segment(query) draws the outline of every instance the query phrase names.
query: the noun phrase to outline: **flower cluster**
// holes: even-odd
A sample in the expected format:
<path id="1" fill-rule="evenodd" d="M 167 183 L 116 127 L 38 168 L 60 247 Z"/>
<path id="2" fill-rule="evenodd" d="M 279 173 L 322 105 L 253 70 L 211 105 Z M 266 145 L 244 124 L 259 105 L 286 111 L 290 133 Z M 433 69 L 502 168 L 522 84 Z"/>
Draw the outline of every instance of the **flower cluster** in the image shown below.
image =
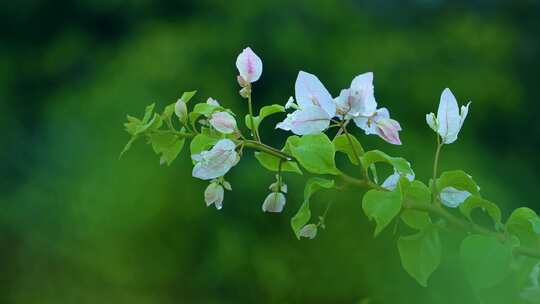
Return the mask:
<path id="1" fill-rule="evenodd" d="M 478 186 L 471 176 L 462 170 L 446 171 L 439 175 L 437 171 L 440 152 L 444 146 L 455 142 L 467 116 L 470 102 L 460 108 L 450 89 L 443 89 L 437 113 L 426 114 L 426 122 L 436 134 L 437 146 L 434 159 L 432 180 L 426 184 L 417 179 L 410 163 L 403 158 L 390 156 L 379 150 L 365 150 L 353 133 L 349 133 L 347 127 L 354 124 L 368 135 L 376 135 L 391 144 L 401 145 L 399 123 L 391 118 L 388 108 L 379 107 L 374 95 L 373 73 L 369 72 L 355 76 L 350 85 L 334 97 L 315 75 L 300 70 L 296 79 L 294 97 L 290 97 L 284 106 L 276 104 L 260 107 L 258 115 L 254 115 L 252 100 L 252 85 L 262 77 L 263 60 L 247 47 L 237 57 L 239 93 L 247 103 L 249 114 L 242 120 L 212 97 L 189 108 L 188 103 L 197 92 L 185 92 L 177 102 L 166 106 L 162 113 L 155 113 L 153 104 L 148 106 L 142 119 L 129 116 L 125 127 L 131 138 L 122 153 L 128 150 L 137 138 L 145 137 L 160 158 L 160 163 L 169 164 L 175 159 L 188 139 L 193 163 L 192 176 L 208 182 L 204 195 L 205 204 L 220 210 L 223 206 L 225 190 L 231 191 L 233 186 L 224 178 L 240 161 L 246 148 L 256 150 L 255 157 L 262 167 L 276 174 L 276 180 L 269 187 L 269 193 L 260 206 L 263 212 L 278 213 L 283 211 L 287 201 L 288 186 L 284 181 L 284 172 L 312 175 L 305 183 L 303 200 L 290 222 L 296 238 L 316 238 L 319 229 L 325 229 L 325 221 L 331 200 L 322 215 L 312 216 L 317 209 L 311 209 L 313 193 L 326 189 L 342 190 L 347 186 L 353 185 L 369 190 L 362 196 L 362 208 L 367 217 L 376 223 L 375 236 L 397 219 L 417 233 L 400 236 L 397 243 L 403 268 L 423 286 L 439 265 L 443 251 L 439 231 L 454 226 L 469 232 L 460 244 L 460 257 L 472 284 L 481 289 L 492 288 L 505 279 L 511 264 L 519 261 L 512 256 L 521 255 L 539 258 L 540 217 L 530 208 L 516 208 L 504 224 L 498 206 L 482 197 Z M 277 124 L 276 128 L 292 132 L 281 149 L 266 145 L 261 139 L 258 129 L 265 117 L 286 112 L 286 118 Z M 539 266 L 530 271 L 532 280 L 520 295 L 524 298 L 536 299 L 540 291 L 538 280 Z M 335 164 L 337 152 L 345 154 L 358 171 L 360 178 L 348 175 Z M 472 214 L 473 209 L 484 210 L 493 222 L 493 228 L 486 228 L 475 223 Z M 393 167 L 393 173 L 380 184 L 376 167 L 380 164 Z M 252 136 L 244 136 L 237 123 L 242 121 Z M 326 131 L 332 128 L 338 129 L 331 140 Z M 444 208 L 453 208 L 451 213 Z"/>

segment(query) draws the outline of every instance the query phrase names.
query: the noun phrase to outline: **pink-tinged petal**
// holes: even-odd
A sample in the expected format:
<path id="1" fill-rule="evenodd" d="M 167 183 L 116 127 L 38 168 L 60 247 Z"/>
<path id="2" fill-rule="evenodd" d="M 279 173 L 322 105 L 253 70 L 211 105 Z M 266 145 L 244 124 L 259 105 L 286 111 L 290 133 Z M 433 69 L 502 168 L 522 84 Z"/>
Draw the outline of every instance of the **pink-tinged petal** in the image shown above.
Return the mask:
<path id="1" fill-rule="evenodd" d="M 291 131 L 298 135 L 317 134 L 322 132 L 327 129 L 330 123 L 330 118 L 326 112 L 322 108 L 314 106 L 310 106 L 294 112 L 293 111 L 290 123 Z"/>
<path id="2" fill-rule="evenodd" d="M 442 139 L 444 144 L 449 144 L 455 141 L 459 132 L 461 120 L 458 106 L 457 101 L 455 97 L 450 90 L 451 89 L 446 88 L 441 95 L 440 102 L 437 114 L 438 124 L 438 132 Z"/>
<path id="3" fill-rule="evenodd" d="M 360 116 L 354 119 L 355 124 L 360 128 L 365 131 L 365 135 L 379 134 L 378 128 L 376 123 L 380 120 L 390 118 L 389 111 L 385 108 L 381 108 L 376 110 L 374 114 L 370 117 Z"/>
<path id="4" fill-rule="evenodd" d="M 343 119 L 350 119 L 357 116 L 361 112 L 357 105 L 359 104 L 355 98 L 351 94 L 351 89 L 342 89 L 339 96 L 334 99 L 336 106 L 336 113 Z"/>
<path id="5" fill-rule="evenodd" d="M 192 176 L 204 180 L 209 180 L 223 176 L 234 166 L 239 162 L 239 154 L 235 151 L 236 147 L 234 142 L 228 139 L 222 139 L 213 146 L 211 150 L 202 152 L 196 156 L 192 156 L 193 159 L 197 161 L 193 169 Z"/>
<path id="6" fill-rule="evenodd" d="M 365 116 L 370 116 L 374 114 L 377 108 L 377 103 L 374 96 L 373 75 L 372 71 L 367 73 L 361 74 L 355 77 L 351 83 L 351 95 L 355 100 L 355 109 L 360 115 Z"/>
<path id="7" fill-rule="evenodd" d="M 225 134 L 229 134 L 234 132 L 237 128 L 236 120 L 235 119 L 232 115 L 227 112 L 221 111 L 223 112 L 217 112 L 213 113 L 209 121 L 209 122 L 215 129 L 221 133 Z"/>
<path id="8" fill-rule="evenodd" d="M 377 127 L 378 135 L 386 141 L 392 144 L 397 145 L 401 145 L 401 143 L 398 132 L 402 130 L 398 122 L 392 119 L 384 118 L 377 121 Z"/>
<path id="9" fill-rule="evenodd" d="M 262 60 L 248 47 L 242 51 L 237 58 L 236 62 L 236 66 L 238 70 L 241 77 L 247 82 L 252 83 L 258 80 L 261 76 L 263 67 Z"/>
<path id="10" fill-rule="evenodd" d="M 300 70 L 295 83 L 295 95 L 296 101 L 301 108 L 313 107 L 313 106 L 322 108 L 330 118 L 334 117 L 336 113 L 336 106 L 332 97 L 328 91 L 321 82 L 315 75 Z"/>
<path id="11" fill-rule="evenodd" d="M 286 131 L 290 131 L 292 127 L 292 121 L 294 117 L 293 113 L 291 114 L 287 114 L 287 117 L 281 122 L 277 124 L 275 128 L 278 129 L 278 128 Z"/>
<path id="12" fill-rule="evenodd" d="M 206 189 L 204 193 L 204 197 L 206 205 L 209 206 L 213 203 L 215 205 L 216 209 L 220 210 L 222 208 L 222 204 L 224 197 L 224 188 L 220 185 L 216 183 L 210 183 L 208 187 Z"/>

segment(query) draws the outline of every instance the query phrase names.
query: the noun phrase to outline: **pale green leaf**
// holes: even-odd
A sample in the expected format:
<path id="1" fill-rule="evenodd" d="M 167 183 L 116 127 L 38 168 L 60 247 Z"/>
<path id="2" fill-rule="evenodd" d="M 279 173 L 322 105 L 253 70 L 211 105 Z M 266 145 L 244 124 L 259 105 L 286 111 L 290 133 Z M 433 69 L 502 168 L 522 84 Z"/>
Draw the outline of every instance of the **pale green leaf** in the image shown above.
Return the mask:
<path id="1" fill-rule="evenodd" d="M 195 89 L 194 91 L 192 91 L 184 92 L 181 97 L 180 100 L 184 102 L 184 103 L 188 103 L 197 92 Z"/>
<path id="2" fill-rule="evenodd" d="M 438 230 L 434 227 L 427 227 L 418 233 L 413 235 L 400 237 L 397 243 L 402 265 L 405 270 L 421 285 L 426 287 L 428 280 L 431 275 L 438 267 L 440 263 L 442 249 Z"/>
<path id="3" fill-rule="evenodd" d="M 172 132 L 165 132 L 161 133 L 154 133 L 148 136 L 148 140 L 151 144 L 153 149 L 156 154 L 161 155 L 160 162 L 162 164 L 166 163 L 168 166 L 172 163 L 179 153 L 184 145 L 185 139 L 179 137 Z"/>
<path id="4" fill-rule="evenodd" d="M 462 241 L 460 249 L 460 255 L 464 269 L 472 285 L 478 289 L 491 287 L 499 283 L 505 278 L 509 271 L 510 264 L 512 260 L 512 245 L 508 242 L 504 244 L 499 241 L 495 236 L 475 235 L 470 235 Z"/>
<path id="5" fill-rule="evenodd" d="M 535 230 L 535 221 L 538 221 L 538 216 L 535 211 L 529 208 L 525 207 L 521 207 L 514 210 L 507 221 L 506 226 L 506 230 L 510 233 L 517 236 L 523 245 L 533 247 L 540 247 L 539 244 L 540 243 L 539 239 L 538 234 Z"/>
<path id="6" fill-rule="evenodd" d="M 374 234 L 376 236 L 398 215 L 401 209 L 401 200 L 400 187 L 398 186 L 395 191 L 389 191 L 369 190 L 364 196 L 362 202 L 362 206 L 365 213 L 370 220 L 375 220 L 376 224 L 376 228 Z"/>
<path id="7" fill-rule="evenodd" d="M 263 152 L 255 152 L 255 157 L 263 167 L 271 171 L 277 172 L 279 167 L 280 158 L 274 156 Z M 284 161 L 281 166 L 281 170 L 284 172 L 292 172 L 302 174 L 302 172 L 296 163 L 292 161 Z"/>
<path id="8" fill-rule="evenodd" d="M 353 135 L 349 135 L 349 140 L 346 134 L 343 134 L 338 136 L 333 139 L 333 143 L 335 150 L 341 152 L 345 153 L 348 157 L 351 163 L 356 164 L 354 165 L 359 165 L 358 161 L 359 155 L 363 154 L 363 149 L 359 141 Z M 352 146 L 350 145 L 352 141 Z"/>
<path id="9" fill-rule="evenodd" d="M 484 199 L 477 196 L 470 196 L 459 206 L 460 212 L 472 222 L 471 214 L 474 209 L 479 208 L 484 211 L 488 213 L 488 214 L 493 220 L 496 227 L 502 226 L 501 219 L 501 211 L 497 205 L 489 201 Z"/>
<path id="10" fill-rule="evenodd" d="M 285 112 L 285 108 L 280 105 L 275 104 L 271 105 L 265 106 L 260 109 L 259 114 L 258 116 L 253 116 L 253 122 L 255 126 L 255 130 L 256 128 L 258 130 L 260 123 L 267 117 L 273 114 L 278 113 Z M 245 117 L 245 123 L 248 129 L 252 130 L 251 125 L 250 116 L 248 113 Z"/>
<path id="11" fill-rule="evenodd" d="M 443 172 L 437 180 L 437 190 L 440 191 L 447 187 L 452 187 L 462 191 L 466 191 L 474 195 L 479 195 L 479 189 L 477 185 L 472 178 L 472 177 L 463 171 L 459 170 L 455 170 L 453 171 L 449 171 Z"/>
<path id="12" fill-rule="evenodd" d="M 379 162 L 384 162 L 389 164 L 394 167 L 394 169 L 403 174 L 412 174 L 413 172 L 408 161 L 403 158 L 399 157 L 392 157 L 381 151 L 377 150 L 367 151 L 361 158 L 361 161 L 364 168 L 368 168 L 372 164 Z"/>
<path id="13" fill-rule="evenodd" d="M 331 142 L 325 134 L 316 134 L 314 135 L 306 135 L 301 137 L 297 140 L 295 139 L 287 141 L 286 148 L 290 149 L 291 153 L 300 164 L 308 171 L 315 174 L 332 174 L 336 175 L 341 173 L 335 166 L 335 152 L 334 147 Z"/>

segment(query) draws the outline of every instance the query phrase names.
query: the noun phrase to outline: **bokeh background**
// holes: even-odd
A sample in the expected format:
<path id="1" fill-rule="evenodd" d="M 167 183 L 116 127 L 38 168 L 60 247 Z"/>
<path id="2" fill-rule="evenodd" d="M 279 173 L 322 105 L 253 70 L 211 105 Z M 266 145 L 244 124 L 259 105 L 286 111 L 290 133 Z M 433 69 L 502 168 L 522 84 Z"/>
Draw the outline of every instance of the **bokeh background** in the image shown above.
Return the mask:
<path id="1" fill-rule="evenodd" d="M 187 1 L 22 0 L 0 3 L 0 128 L 3 137 L 0 154 L 0 303 L 442 303 L 476 303 L 455 259 L 456 243 L 445 243 L 444 263 L 431 279 L 429 288 L 421 288 L 401 268 L 391 228 L 378 239 L 372 238 L 373 228 L 361 211 L 361 191 L 319 193 L 314 204 L 316 216 L 332 201 L 326 228 L 315 240 L 296 241 L 288 223 L 302 200 L 303 178 L 287 175 L 290 193 L 284 214 L 263 214 L 260 208 L 274 174 L 261 169 L 250 155 L 228 175 L 235 191 L 226 193 L 223 211 L 207 208 L 203 201 L 204 182 L 191 178 L 191 163 L 186 149 L 170 167 L 162 166 L 149 147 L 140 142 L 120 161 L 117 156 L 128 138 L 122 127 L 126 114 L 141 116 L 144 106 L 155 101 L 160 109 L 178 98 L 183 91 L 198 89 L 197 102 L 211 96 L 239 113 L 245 113 L 245 105 L 237 93 L 235 58 L 242 48 L 250 45 L 264 60 L 264 74 L 254 87 L 255 108 L 272 103 L 284 103 L 293 92 L 296 73 L 301 69 L 317 74 L 334 95 L 347 86 L 356 74 L 373 70 L 378 104 L 388 107 L 403 127 L 401 147 L 390 146 L 378 138 L 359 135 L 365 146 L 410 159 L 420 180 L 428 180 L 435 140 L 425 121 L 425 114 L 436 110 L 441 89 L 450 86 L 461 104 L 472 99 L 471 111 L 457 142 L 444 148 L 441 170 L 463 168 L 477 180 L 485 197 L 499 203 L 506 217 L 513 207 L 525 205 L 540 211 L 537 199 L 540 137 L 538 87 L 540 64 L 540 5 L 538 1 L 464 1 L 426 0 L 390 1 L 274 0 L 240 1 L 207 0 Z M 261 135 L 278 147 L 288 134 L 272 130 L 277 118 L 266 122 Z"/>

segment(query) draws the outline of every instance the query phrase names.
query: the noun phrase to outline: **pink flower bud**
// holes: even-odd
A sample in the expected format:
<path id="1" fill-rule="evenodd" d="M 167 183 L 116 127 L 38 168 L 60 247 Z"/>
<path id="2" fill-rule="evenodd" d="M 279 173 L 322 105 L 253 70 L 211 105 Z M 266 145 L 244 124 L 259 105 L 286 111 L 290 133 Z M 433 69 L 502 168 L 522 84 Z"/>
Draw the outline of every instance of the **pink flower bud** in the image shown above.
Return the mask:
<path id="1" fill-rule="evenodd" d="M 402 130 L 399 123 L 393 119 L 387 118 L 383 118 L 376 121 L 377 130 L 377 134 L 386 141 L 392 144 L 401 145 L 401 143 L 398 132 Z"/>
<path id="2" fill-rule="evenodd" d="M 227 112 L 217 112 L 213 113 L 209 121 L 209 122 L 215 129 L 221 133 L 225 134 L 229 134 L 234 132 L 236 130 L 237 126 L 235 119 L 232 115 Z"/>
<path id="3" fill-rule="evenodd" d="M 236 66 L 242 79 L 243 80 L 248 83 L 252 83 L 258 80 L 261 76 L 263 67 L 261 59 L 248 47 L 242 51 L 237 58 L 236 62 Z"/>

